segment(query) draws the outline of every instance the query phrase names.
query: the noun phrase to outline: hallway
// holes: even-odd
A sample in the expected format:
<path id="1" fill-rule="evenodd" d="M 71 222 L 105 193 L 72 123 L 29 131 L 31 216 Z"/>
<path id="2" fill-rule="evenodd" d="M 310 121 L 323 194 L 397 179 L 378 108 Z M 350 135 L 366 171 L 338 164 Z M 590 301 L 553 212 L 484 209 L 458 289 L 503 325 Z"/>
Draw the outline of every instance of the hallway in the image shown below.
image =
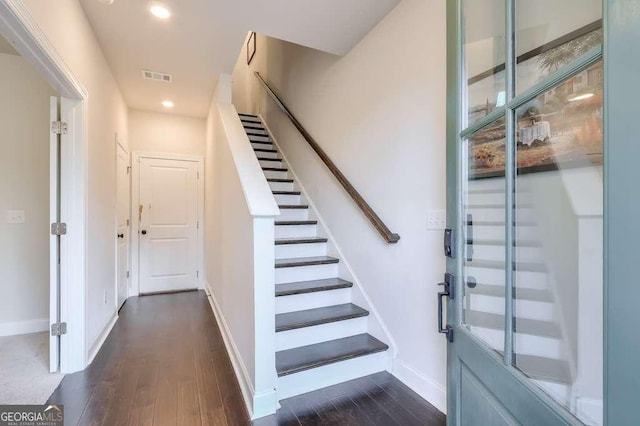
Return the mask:
<path id="1" fill-rule="evenodd" d="M 177 425 L 204 424 L 227 425 L 246 425 L 250 423 L 235 376 L 214 316 L 203 291 L 130 298 L 121 310 L 119 319 L 93 363 L 84 371 L 66 376 L 48 402 L 65 405 L 65 425 L 88 424 L 119 425 L 130 424 Z M 390 425 L 444 425 L 444 416 L 386 372 L 283 401 L 277 416 L 262 419 L 255 423 L 262 426 L 279 424 Z"/>

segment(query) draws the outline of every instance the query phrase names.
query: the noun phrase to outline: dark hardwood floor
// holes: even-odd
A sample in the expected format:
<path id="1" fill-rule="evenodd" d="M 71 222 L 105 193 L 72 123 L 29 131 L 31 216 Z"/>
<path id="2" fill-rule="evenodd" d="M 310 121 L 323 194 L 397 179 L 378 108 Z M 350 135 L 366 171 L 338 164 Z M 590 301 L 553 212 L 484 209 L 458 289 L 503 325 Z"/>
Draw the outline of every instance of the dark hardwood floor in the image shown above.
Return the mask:
<path id="1" fill-rule="evenodd" d="M 130 298 L 120 313 L 120 318 L 93 362 L 86 370 L 66 376 L 47 402 L 65 406 L 65 425 L 251 425 L 219 328 L 204 292 L 193 292 Z M 446 417 L 388 373 L 381 373 L 282 401 L 277 415 L 258 420 L 254 424 L 259 426 L 276 425 L 444 425 Z"/>

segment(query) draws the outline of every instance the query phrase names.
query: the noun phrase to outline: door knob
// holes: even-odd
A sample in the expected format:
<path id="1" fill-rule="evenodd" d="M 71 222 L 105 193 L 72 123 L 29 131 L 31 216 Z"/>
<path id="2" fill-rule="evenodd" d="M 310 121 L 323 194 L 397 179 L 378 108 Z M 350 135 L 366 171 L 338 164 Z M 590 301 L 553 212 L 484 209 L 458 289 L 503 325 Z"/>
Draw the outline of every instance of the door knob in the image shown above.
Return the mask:
<path id="1" fill-rule="evenodd" d="M 119 239 L 123 239 L 124 237 L 124 233 L 120 233 L 122 234 L 117 234 L 117 236 Z"/>
<path id="2" fill-rule="evenodd" d="M 146 235 L 147 234 L 147 230 L 142 230 L 141 233 L 142 235 Z"/>

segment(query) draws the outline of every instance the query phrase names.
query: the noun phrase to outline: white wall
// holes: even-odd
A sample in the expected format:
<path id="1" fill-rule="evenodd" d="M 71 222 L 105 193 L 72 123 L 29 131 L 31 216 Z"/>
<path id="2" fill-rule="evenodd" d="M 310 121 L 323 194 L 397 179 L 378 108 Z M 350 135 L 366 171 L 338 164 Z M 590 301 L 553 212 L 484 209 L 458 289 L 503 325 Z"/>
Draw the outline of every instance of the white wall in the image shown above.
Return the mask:
<path id="1" fill-rule="evenodd" d="M 112 318 L 116 315 L 115 268 L 116 210 L 115 139 L 117 134 L 126 147 L 127 141 L 127 107 L 93 32 L 77 0 L 58 0 L 54 2 L 35 0 L 24 0 L 25 5 L 39 26 L 67 65 L 88 91 L 87 114 L 88 148 L 87 275 L 87 298 L 86 302 L 87 322 L 87 349 L 89 353 L 95 352 L 95 345 Z"/>
<path id="2" fill-rule="evenodd" d="M 128 134 L 131 151 L 140 151 L 197 155 L 204 156 L 205 152 L 206 120 L 198 118 L 129 109 L 128 122 L 129 127 Z"/>
<path id="3" fill-rule="evenodd" d="M 14 334 L 47 330 L 49 321 L 49 106 L 49 98 L 56 95 L 53 89 L 40 76 L 31 64 L 20 56 L 0 53 L 0 128 L 4 129 L 0 142 L 0 258 L 0 268 L 2 275 L 0 282 L 0 335 Z M 24 210 L 26 219 L 24 224 L 8 224 L 7 216 L 8 210 Z"/>
<path id="4" fill-rule="evenodd" d="M 436 332 L 436 295 L 444 270 L 442 231 L 427 231 L 427 210 L 445 208 L 445 46 L 445 2 L 430 0 L 404 0 L 346 56 L 338 57 L 277 40 L 259 37 L 256 58 L 248 69 L 243 51 L 234 71 L 233 99 L 238 111 L 263 114 L 295 171 L 322 215 L 349 263 L 396 341 L 398 353 L 393 372 L 441 409 L 445 410 L 446 355 L 444 338 Z M 284 116 L 256 85 L 253 73 L 256 69 L 272 84 L 287 105 L 394 233 L 400 233 L 401 239 L 397 245 L 386 244 Z"/>

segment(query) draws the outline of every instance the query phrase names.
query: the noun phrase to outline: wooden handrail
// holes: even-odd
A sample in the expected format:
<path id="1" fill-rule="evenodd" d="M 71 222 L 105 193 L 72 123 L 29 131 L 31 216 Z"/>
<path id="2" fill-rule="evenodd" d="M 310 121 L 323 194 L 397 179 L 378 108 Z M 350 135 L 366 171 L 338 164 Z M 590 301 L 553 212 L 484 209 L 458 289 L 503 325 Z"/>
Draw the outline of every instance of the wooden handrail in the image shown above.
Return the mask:
<path id="1" fill-rule="evenodd" d="M 391 232 L 389 229 L 334 163 L 284 104 L 281 100 L 259 73 L 255 72 L 254 74 L 262 86 L 276 103 L 279 107 L 288 117 L 307 142 L 320 158 L 343 187 L 356 204 L 387 243 L 397 243 L 400 238 L 398 234 Z"/>

